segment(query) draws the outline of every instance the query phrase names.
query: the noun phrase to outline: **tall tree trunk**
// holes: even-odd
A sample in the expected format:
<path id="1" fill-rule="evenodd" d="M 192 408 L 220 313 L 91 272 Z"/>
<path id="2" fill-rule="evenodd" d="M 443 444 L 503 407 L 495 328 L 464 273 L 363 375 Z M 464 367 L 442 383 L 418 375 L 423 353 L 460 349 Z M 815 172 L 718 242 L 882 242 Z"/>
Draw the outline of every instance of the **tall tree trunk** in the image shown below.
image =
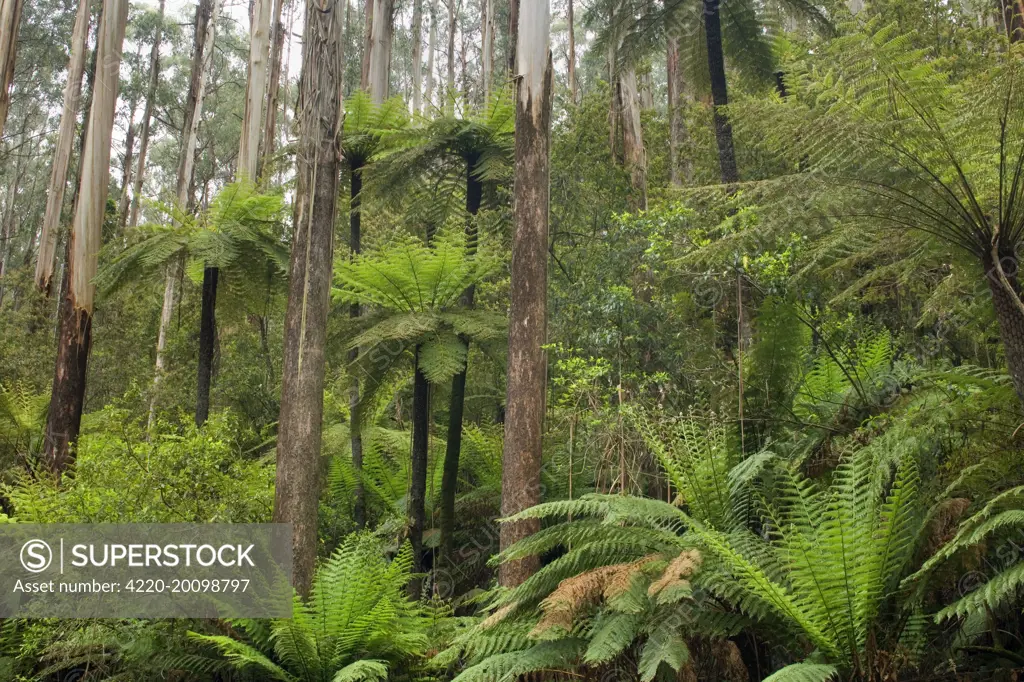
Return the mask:
<path id="1" fill-rule="evenodd" d="M 14 80 L 18 33 L 24 0 L 0 0 L 0 138 L 2 136 L 10 106 L 10 91 Z"/>
<path id="2" fill-rule="evenodd" d="M 102 227 L 108 191 L 112 134 L 119 82 L 120 60 L 128 13 L 128 0 L 104 0 L 104 13 L 97 32 L 96 77 L 83 151 L 79 194 L 70 237 L 67 272 L 68 286 L 62 306 L 58 346 L 44 448 L 44 457 L 52 471 L 59 474 L 65 470 L 71 459 L 70 445 L 78 436 L 84 402 L 87 358 L 89 353 L 98 255 L 101 245 Z"/>
<path id="3" fill-rule="evenodd" d="M 435 65 L 437 49 L 437 32 L 438 0 L 431 0 L 430 11 L 429 43 L 427 61 L 425 103 L 427 110 L 431 107 L 433 103 L 435 80 Z"/>
<path id="4" fill-rule="evenodd" d="M 720 0 L 703 0 L 704 5 L 707 54 L 714 111 L 714 120 L 716 140 L 718 148 L 721 180 L 723 184 L 734 184 L 739 181 L 738 167 L 736 160 L 731 125 L 725 112 L 721 108 L 728 105 L 727 83 L 725 71 L 720 16 Z"/>
<path id="5" fill-rule="evenodd" d="M 681 159 L 680 153 L 688 143 L 689 137 L 684 118 L 685 114 L 685 86 L 679 66 L 679 47 L 677 38 L 669 37 L 667 43 L 667 67 L 668 103 L 670 118 L 670 183 L 676 188 L 693 182 L 693 162 L 688 150 Z"/>
<path id="6" fill-rule="evenodd" d="M 326 344 L 333 257 L 333 238 L 337 209 L 342 113 L 342 0 L 307 0 L 299 110 L 300 146 L 295 215 L 295 234 L 292 246 L 284 344 L 284 365 L 279 425 L 274 522 L 293 524 L 293 583 L 299 594 L 308 595 L 313 576 L 317 549 L 317 526 Z"/>
<path id="7" fill-rule="evenodd" d="M 457 26 L 456 0 L 448 0 L 448 31 L 447 62 L 447 90 L 442 99 L 445 103 L 445 110 L 453 109 L 455 93 L 455 34 Z"/>
<path id="8" fill-rule="evenodd" d="M 90 0 L 79 0 L 70 46 L 70 60 L 68 68 L 68 76 L 63 95 L 63 108 L 56 141 L 38 253 L 35 272 L 36 286 L 49 297 L 52 289 L 52 280 L 57 241 L 70 161 L 75 134 L 86 56 L 86 43 L 89 32 L 90 14 Z"/>
<path id="9" fill-rule="evenodd" d="M 363 446 L 361 432 L 355 425 L 356 420 L 352 418 L 352 427 L 350 431 L 351 454 L 353 466 L 356 473 L 356 479 L 354 509 L 354 519 L 358 529 L 365 528 L 366 515 L 365 488 L 363 482 Z M 362 168 L 357 166 L 350 169 L 350 249 L 353 257 L 361 253 L 361 210 Z M 360 395 L 358 378 L 353 378 L 350 390 L 350 415 L 356 415 Z M 350 309 L 350 317 L 354 319 L 360 317 L 361 311 L 359 303 L 352 303 Z M 359 350 L 355 349 L 349 354 L 349 361 L 353 362 L 358 358 Z"/>
<path id="10" fill-rule="evenodd" d="M 219 268 L 205 267 L 202 290 L 197 382 L 197 397 L 195 417 L 195 424 L 200 427 L 204 425 L 208 418 L 210 409 L 210 397 L 216 341 L 216 328 L 215 307 L 219 275 Z"/>
<path id="11" fill-rule="evenodd" d="M 540 502 L 540 479 L 546 372 L 544 345 L 546 341 L 548 232 L 551 102 L 553 81 L 550 51 L 550 0 L 524 0 L 518 30 L 515 157 L 514 231 L 512 251 L 506 413 L 503 454 L 502 515 L 508 517 Z M 500 585 L 508 587 L 520 584 L 538 569 L 538 558 L 530 558 L 502 564 L 499 575 Z M 503 550 L 540 529 L 537 520 L 503 524 L 500 534 L 500 545 Z"/>
<path id="12" fill-rule="evenodd" d="M 136 131 L 135 114 L 137 102 L 133 102 L 128 105 L 130 109 L 125 141 L 125 149 L 122 162 L 122 178 L 120 188 L 121 193 L 118 204 L 118 234 L 122 235 L 128 221 L 129 199 L 130 199 L 129 184 L 131 183 Z"/>
<path id="13" fill-rule="evenodd" d="M 423 0 L 414 0 L 411 31 L 412 35 L 412 79 L 413 83 L 412 106 L 415 114 L 422 114 L 422 43 Z"/>
<path id="14" fill-rule="evenodd" d="M 516 54 L 518 43 L 518 35 L 520 28 L 520 7 L 522 0 L 509 0 L 508 46 L 508 72 L 515 75 L 517 67 L 517 59 Z"/>
<path id="15" fill-rule="evenodd" d="M 255 182 L 257 178 L 261 125 L 263 121 L 263 110 L 268 74 L 268 60 L 270 44 L 270 30 L 272 6 L 272 0 L 255 0 L 252 8 L 248 70 L 246 94 L 237 164 L 237 179 Z"/>
<path id="16" fill-rule="evenodd" d="M 481 0 L 482 34 L 482 78 L 484 101 L 485 106 L 489 106 L 493 89 L 493 52 L 494 19 L 493 0 Z"/>
<path id="17" fill-rule="evenodd" d="M 637 76 L 634 68 L 631 67 L 620 72 L 618 76 L 618 85 L 619 109 L 621 114 L 623 134 L 623 145 L 625 165 L 630 174 L 632 187 L 635 194 L 632 202 L 637 210 L 647 210 L 647 163 L 641 124 L 640 102 L 637 87 Z"/>
<path id="18" fill-rule="evenodd" d="M 410 481 L 407 512 L 408 522 L 408 536 L 412 547 L 414 560 L 413 573 L 419 573 L 423 569 L 423 533 L 425 526 L 425 506 L 428 460 L 428 448 L 430 413 L 430 394 L 428 381 L 419 366 L 420 347 L 415 348 L 416 366 L 414 377 L 413 404 L 412 410 L 413 432 L 411 460 Z M 410 582 L 410 593 L 413 598 L 420 598 L 422 585 L 420 579 L 415 579 Z"/>
<path id="19" fill-rule="evenodd" d="M 463 431 L 463 422 L 467 367 L 453 377 L 449 407 L 449 421 L 445 456 L 442 475 L 440 525 L 441 557 L 449 566 L 453 565 L 453 543 L 455 523 L 455 500 L 458 488 L 458 477 Z M 468 248 L 474 251 L 478 237 L 475 219 L 482 204 L 483 185 L 475 174 L 479 156 L 473 155 L 466 159 L 466 210 L 470 217 L 466 227 Z M 472 308 L 475 295 L 475 286 L 471 285 L 462 293 L 461 306 L 465 309 Z M 462 341 L 467 345 L 467 363 L 469 339 L 463 336 Z"/>
<path id="20" fill-rule="evenodd" d="M 212 61 L 216 31 L 216 24 L 222 0 L 200 0 L 196 13 L 193 55 L 191 64 L 190 83 L 186 101 L 176 180 L 176 194 L 177 210 L 184 214 L 191 212 L 191 189 L 199 125 L 202 118 L 202 110 L 208 75 Z M 165 287 L 157 343 L 153 389 L 150 403 L 149 426 L 153 424 L 159 387 L 165 368 L 165 353 L 168 332 L 172 317 L 176 287 L 183 265 L 180 261 L 169 266 L 165 274 Z"/>
<path id="21" fill-rule="evenodd" d="M 1024 8 L 1021 4 L 1021 0 L 1000 0 L 1004 26 L 1007 36 L 1011 42 L 1018 42 L 1024 39 Z"/>
<path id="22" fill-rule="evenodd" d="M 369 88 L 372 101 L 376 104 L 381 103 L 389 97 L 389 81 L 393 34 L 393 18 L 394 0 L 374 0 L 373 17 L 374 15 L 369 68 Z"/>
<path id="23" fill-rule="evenodd" d="M 281 16 L 282 12 L 282 0 L 274 0 L 272 13 L 273 27 L 271 46 L 270 69 L 267 85 L 266 106 L 263 127 L 263 138 L 260 146 L 258 171 L 261 181 L 264 173 L 263 169 L 267 159 L 274 153 L 276 136 L 278 103 L 280 88 L 285 29 Z"/>
<path id="24" fill-rule="evenodd" d="M 374 0 L 364 0 L 364 7 L 363 50 L 362 57 L 360 88 L 364 91 L 368 93 L 370 89 L 369 72 L 370 74 L 370 61 L 372 52 L 373 36 Z"/>
<path id="25" fill-rule="evenodd" d="M 572 103 L 576 105 L 578 98 L 578 88 L 576 74 L 576 51 L 574 17 L 574 0 L 568 0 L 567 21 L 568 27 L 568 77 L 569 89 Z"/>
<path id="26" fill-rule="evenodd" d="M 141 196 L 145 175 L 150 137 L 152 117 L 156 102 L 156 93 L 159 81 L 160 69 L 160 50 L 162 42 L 165 10 L 165 0 L 159 0 L 159 19 L 150 56 L 150 71 L 147 89 L 146 100 L 141 127 L 140 147 L 135 175 L 130 213 L 129 225 L 132 229 L 138 225 L 139 214 L 141 206 Z"/>

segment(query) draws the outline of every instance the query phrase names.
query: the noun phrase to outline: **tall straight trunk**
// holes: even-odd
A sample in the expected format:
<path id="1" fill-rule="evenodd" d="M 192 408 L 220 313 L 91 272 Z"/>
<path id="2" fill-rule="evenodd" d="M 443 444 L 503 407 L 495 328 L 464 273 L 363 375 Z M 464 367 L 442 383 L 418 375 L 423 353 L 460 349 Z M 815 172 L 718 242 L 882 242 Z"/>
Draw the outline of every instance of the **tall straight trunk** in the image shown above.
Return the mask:
<path id="1" fill-rule="evenodd" d="M 409 488 L 407 508 L 408 526 L 407 532 L 413 551 L 413 573 L 419 573 L 423 569 L 423 533 L 425 526 L 425 506 L 428 458 L 428 449 L 430 410 L 430 394 L 428 381 L 419 366 L 420 347 L 415 348 L 416 366 L 414 377 L 413 403 L 412 410 L 413 431 Z M 415 579 L 410 582 L 410 593 L 413 598 L 419 598 L 421 594 L 421 579 Z"/>
<path id="2" fill-rule="evenodd" d="M 74 141 L 86 56 L 86 43 L 89 31 L 90 15 L 90 0 L 79 0 L 70 46 L 70 59 L 68 69 L 68 76 L 63 95 L 63 108 L 56 141 L 37 258 L 35 273 L 36 286 L 49 297 L 51 292 L 53 271 L 60 221 L 67 181 L 68 170 Z"/>
<path id="3" fill-rule="evenodd" d="M 1010 42 L 1018 42 L 1024 39 L 1024 8 L 1021 4 L 1021 0 L 999 0 L 1001 4 L 1002 17 L 1005 31 Z"/>
<path id="4" fill-rule="evenodd" d="M 104 0 L 103 16 L 97 32 L 95 84 L 82 155 L 80 187 L 69 243 L 67 292 L 62 305 L 58 346 L 43 456 L 53 472 L 61 474 L 71 461 L 70 445 L 78 438 L 85 395 L 86 367 L 90 345 L 96 271 L 109 183 L 112 134 L 119 83 L 120 60 L 128 13 L 128 0 Z"/>
<path id="5" fill-rule="evenodd" d="M 456 0 L 448 0 L 448 30 L 447 61 L 447 75 L 446 92 L 443 99 L 446 111 L 453 106 L 455 94 L 455 34 L 457 26 L 456 4 Z"/>
<path id="6" fill-rule="evenodd" d="M 163 34 L 163 26 L 165 11 L 165 0 L 160 0 L 159 7 L 159 20 L 156 30 L 150 57 L 150 71 L 145 104 L 141 126 L 140 147 L 134 181 L 132 201 L 130 212 L 129 227 L 135 228 L 138 224 L 139 214 L 141 206 L 141 196 L 145 175 L 152 121 L 160 72 L 160 51 Z"/>
<path id="7" fill-rule="evenodd" d="M 369 69 L 369 89 L 372 101 L 378 105 L 389 97 L 389 77 L 393 37 L 393 18 L 394 0 L 374 0 L 373 14 L 374 18 L 372 30 Z"/>
<path id="8" fill-rule="evenodd" d="M 422 43 L 423 0 L 414 0 L 411 31 L 412 47 L 412 106 L 414 114 L 420 114 L 422 110 Z"/>
<path id="9" fill-rule="evenodd" d="M 508 59 L 507 66 L 509 74 L 515 74 L 517 67 L 517 57 L 518 35 L 520 28 L 520 5 L 523 0 L 509 0 L 508 46 Z"/>
<path id="10" fill-rule="evenodd" d="M 626 168 L 629 172 L 634 195 L 632 202 L 638 210 L 647 210 L 647 163 L 641 124 L 640 102 L 637 86 L 637 78 L 635 69 L 631 67 L 619 72 L 617 89 L 619 100 L 619 108 L 622 121 L 624 158 Z"/>
<path id="11" fill-rule="evenodd" d="M 493 87 L 493 39 L 494 33 L 493 0 L 481 0 L 482 32 L 482 41 L 481 45 L 482 57 L 482 81 L 485 107 L 490 103 Z"/>
<path id="12" fill-rule="evenodd" d="M 438 0 L 431 0 L 430 11 L 429 43 L 427 59 L 426 81 L 425 104 L 428 109 L 432 106 L 434 93 L 435 79 L 435 65 L 437 49 L 437 32 Z"/>
<path id="13" fill-rule="evenodd" d="M 313 576 L 317 549 L 317 522 L 327 327 L 332 272 L 334 227 L 337 213 L 341 142 L 343 70 L 342 65 L 342 0 L 307 0 L 303 47 L 303 65 L 300 85 L 298 179 L 284 341 L 284 364 L 278 438 L 274 522 L 293 524 L 293 585 L 300 594 L 308 595 Z"/>
<path id="14" fill-rule="evenodd" d="M 268 158 L 274 153 L 276 136 L 278 103 L 280 88 L 285 28 L 281 18 L 282 10 L 282 0 L 274 0 L 272 16 L 273 26 L 271 45 L 270 68 L 267 86 L 265 115 L 263 125 L 263 136 L 260 147 L 259 156 L 258 173 L 262 176 L 264 172 L 263 168 Z"/>
<path id="15" fill-rule="evenodd" d="M 574 0 L 568 0 L 567 16 L 568 40 L 568 77 L 569 89 L 572 103 L 575 104 L 578 99 L 578 88 L 576 74 L 576 51 L 574 17 Z"/>
<path id="16" fill-rule="evenodd" d="M 362 42 L 363 46 L 362 55 L 360 88 L 365 92 L 369 92 L 369 79 L 370 61 L 372 50 L 373 22 L 374 16 L 374 0 L 364 0 L 364 17 L 363 38 Z"/>
<path id="17" fill-rule="evenodd" d="M 354 518 L 357 528 L 361 529 L 365 527 L 366 517 L 365 489 L 362 478 L 363 468 L 363 446 L 361 432 L 356 426 L 353 418 L 350 434 L 351 454 L 353 466 L 356 473 L 356 479 L 354 509 Z M 353 256 L 361 254 L 361 210 L 362 168 L 357 166 L 350 169 L 350 249 Z M 355 416 L 359 402 L 360 392 L 358 379 L 354 377 L 350 389 L 350 415 Z M 359 303 L 352 303 L 350 309 L 350 317 L 354 319 L 360 317 L 361 309 Z M 358 357 L 359 349 L 354 349 L 349 356 L 349 361 L 354 362 Z"/>
<path id="18" fill-rule="evenodd" d="M 714 125 L 719 158 L 721 180 L 723 184 L 733 184 L 739 181 L 738 167 L 736 160 L 731 125 L 723 108 L 728 105 L 727 83 L 725 71 L 720 16 L 720 0 L 703 0 L 704 5 L 707 54 L 714 111 Z"/>
<path id="19" fill-rule="evenodd" d="M 693 161 L 687 150 L 681 158 L 680 153 L 688 146 L 689 137 L 685 119 L 685 85 L 679 65 L 679 47 L 677 38 L 669 37 L 667 43 L 667 66 L 668 104 L 670 116 L 670 180 L 673 187 L 680 187 L 693 182 Z"/>
<path id="20" fill-rule="evenodd" d="M 547 276 L 551 103 L 553 81 L 550 51 L 550 0 L 524 0 L 519 23 L 516 79 L 517 83 L 515 153 L 514 226 L 512 251 L 506 411 L 503 454 L 502 495 L 502 516 L 509 517 L 540 502 L 540 480 L 546 372 L 545 354 L 547 306 Z M 539 564 L 537 556 L 501 565 L 498 583 L 507 587 L 518 585 L 535 572 Z M 504 549 L 539 530 L 539 521 L 533 520 L 502 524 L 499 546 Z"/>
<path id="21" fill-rule="evenodd" d="M 449 407 L 449 421 L 441 489 L 440 538 L 442 559 L 452 566 L 453 558 L 452 554 L 455 523 L 455 499 L 457 494 L 459 465 L 463 432 L 463 423 L 467 367 L 453 377 Z M 466 159 L 466 210 L 470 217 L 466 227 L 468 249 L 475 250 L 478 235 L 475 220 L 482 203 L 483 185 L 475 173 L 479 157 L 474 155 Z M 472 308 L 475 295 L 475 286 L 471 285 L 462 293 L 461 306 L 465 309 Z M 466 344 L 468 361 L 468 338 L 463 337 L 462 342 Z"/>
<path id="22" fill-rule="evenodd" d="M 268 76 L 268 66 L 272 5 L 273 0 L 255 0 L 252 9 L 246 94 L 237 162 L 237 179 L 255 182 L 258 176 L 259 145 L 263 120 L 263 107 Z"/>
<path id="23" fill-rule="evenodd" d="M 122 178 L 120 188 L 120 194 L 118 206 L 118 234 L 122 234 L 128 221 L 128 215 L 130 194 L 129 187 L 132 177 L 132 170 L 136 132 L 135 113 L 137 102 L 133 102 L 129 105 L 130 110 L 125 142 L 125 149 L 122 161 Z"/>
<path id="24" fill-rule="evenodd" d="M 0 136 L 2 136 L 10 106 L 10 91 L 14 80 L 18 33 L 24 0 L 0 0 Z"/>
<path id="25" fill-rule="evenodd" d="M 199 124 L 201 120 L 207 80 L 213 56 L 217 19 L 222 0 L 200 0 L 196 13 L 193 54 L 192 58 L 189 90 L 187 94 L 175 187 L 177 210 L 185 215 L 191 210 L 190 189 L 192 183 Z M 182 271 L 183 263 L 179 261 L 169 266 L 165 274 L 165 286 L 157 342 L 153 388 L 150 404 L 149 425 L 153 424 L 159 387 L 166 365 L 165 351 L 168 333 L 172 317 L 176 286 Z"/>
<path id="26" fill-rule="evenodd" d="M 200 427 L 204 425 L 208 418 L 210 409 L 210 396 L 216 340 L 216 328 L 215 307 L 219 275 L 219 268 L 205 267 L 204 272 L 202 291 L 197 381 L 197 397 L 195 417 L 195 424 Z"/>

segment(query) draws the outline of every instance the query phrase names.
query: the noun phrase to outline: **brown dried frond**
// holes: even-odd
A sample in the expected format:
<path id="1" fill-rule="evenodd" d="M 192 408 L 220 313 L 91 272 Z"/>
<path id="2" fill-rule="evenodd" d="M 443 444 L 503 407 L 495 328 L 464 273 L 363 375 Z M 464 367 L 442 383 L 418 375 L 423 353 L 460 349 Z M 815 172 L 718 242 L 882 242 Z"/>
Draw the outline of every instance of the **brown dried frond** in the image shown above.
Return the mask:
<path id="1" fill-rule="evenodd" d="M 549 596 L 541 602 L 543 617 L 530 634 L 536 636 L 558 626 L 570 631 L 577 614 L 586 608 L 597 603 L 601 598 L 612 599 L 620 595 L 628 589 L 634 576 L 648 563 L 658 558 L 658 555 L 651 555 L 636 561 L 600 567 L 563 580 Z"/>
<path id="2" fill-rule="evenodd" d="M 961 519 L 971 503 L 971 499 L 963 498 L 953 498 L 942 501 L 932 518 L 927 531 L 926 556 L 931 556 L 955 536 Z"/>
<path id="3" fill-rule="evenodd" d="M 500 623 L 515 609 L 519 602 L 512 602 L 500 608 L 479 623 L 478 627 L 482 630 L 485 630 L 495 626 Z"/>
<path id="4" fill-rule="evenodd" d="M 681 584 L 688 584 L 688 580 L 697 572 L 702 562 L 702 555 L 695 549 L 682 552 L 667 566 L 661 577 L 650 585 L 647 593 L 653 597 L 665 589 Z"/>

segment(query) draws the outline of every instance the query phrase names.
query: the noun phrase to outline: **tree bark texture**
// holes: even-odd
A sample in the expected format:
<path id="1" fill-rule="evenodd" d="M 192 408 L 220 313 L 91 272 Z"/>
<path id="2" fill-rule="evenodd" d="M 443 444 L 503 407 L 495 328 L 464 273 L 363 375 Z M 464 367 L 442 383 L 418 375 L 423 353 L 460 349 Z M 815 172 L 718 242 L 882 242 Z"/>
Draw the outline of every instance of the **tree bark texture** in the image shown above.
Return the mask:
<path id="1" fill-rule="evenodd" d="M 508 517 L 539 503 L 546 369 L 544 346 L 546 341 L 548 225 L 549 198 L 551 101 L 553 82 L 550 49 L 550 9 L 548 0 L 523 0 L 518 33 L 515 156 L 514 225 L 511 269 L 510 310 L 506 411 L 503 452 L 502 515 Z M 520 584 L 537 570 L 539 563 L 537 556 L 501 565 L 498 582 L 506 588 Z M 500 533 L 500 546 L 503 550 L 539 529 L 539 521 L 530 521 L 503 524 Z"/>
<path id="2" fill-rule="evenodd" d="M 268 75 L 272 0 L 255 0 L 252 9 L 248 71 L 245 103 L 237 162 L 237 179 L 255 182 L 257 178 L 259 148 L 263 119 L 263 109 Z"/>
<path id="3" fill-rule="evenodd" d="M 14 79 L 18 32 L 23 6 L 23 0 L 0 0 L 0 136 L 2 136 L 10 106 L 11 88 Z"/>
<path id="4" fill-rule="evenodd" d="M 619 107 L 622 125 L 625 166 L 629 172 L 634 195 L 632 202 L 637 210 L 647 210 L 647 161 L 641 122 L 640 102 L 637 87 L 637 78 L 635 69 L 631 67 L 620 72 L 618 78 Z"/>
<path id="5" fill-rule="evenodd" d="M 69 243 L 66 296 L 61 303 L 60 330 L 43 457 L 52 470 L 60 475 L 71 461 L 71 445 L 78 437 L 84 403 L 87 362 L 90 345 L 98 255 L 101 247 L 102 228 L 108 192 L 112 135 L 119 84 L 120 61 L 128 13 L 128 0 L 105 0 L 102 19 L 97 32 L 95 83 L 82 154 L 79 190 Z"/>
<path id="6" fill-rule="evenodd" d="M 393 39 L 393 22 L 394 0 L 374 0 L 373 14 L 374 18 L 372 30 L 369 70 L 369 88 L 372 101 L 376 104 L 381 103 L 389 97 L 389 83 L 391 56 Z"/>
<path id="7" fill-rule="evenodd" d="M 714 111 L 714 120 L 716 140 L 718 148 L 721 180 L 723 184 L 733 184 L 739 181 L 739 177 L 731 126 L 725 111 L 721 108 L 728 105 L 727 83 L 726 79 L 720 17 L 720 0 L 704 0 L 704 5 L 707 54 Z"/>
<path id="8" fill-rule="evenodd" d="M 216 341 L 216 324 L 215 311 L 219 272 L 218 268 L 206 267 L 204 271 L 202 290 L 197 379 L 197 397 L 195 417 L 196 427 L 202 427 L 208 419 L 210 408 L 210 397 Z"/>
<path id="9" fill-rule="evenodd" d="M 288 301 L 285 324 L 283 377 L 277 453 L 277 472 L 274 521 L 293 524 L 293 583 L 299 594 L 308 595 L 313 576 L 317 549 L 317 519 L 327 330 L 340 167 L 343 81 L 342 58 L 342 3 L 337 0 L 307 0 L 304 34 L 299 119 L 300 132 L 299 175 L 295 213 L 295 231 L 291 254 Z"/>
<path id="10" fill-rule="evenodd" d="M 48 296 L 52 289 L 52 280 L 58 235 L 79 108 L 86 57 L 86 43 L 89 32 L 90 16 L 90 0 L 79 0 L 70 47 L 70 59 L 68 69 L 68 76 L 63 95 L 63 108 L 59 126 L 49 184 L 35 272 L 36 286 Z"/>
<path id="11" fill-rule="evenodd" d="M 413 573 L 421 572 L 423 568 L 423 533 L 425 526 L 425 507 L 427 472 L 429 451 L 430 393 L 427 379 L 419 367 L 419 347 L 415 349 L 416 361 L 416 369 L 414 375 L 413 406 L 412 408 L 413 432 L 407 515 L 408 519 L 408 536 L 412 547 L 414 560 Z M 410 596 L 418 599 L 421 594 L 421 580 L 415 579 L 410 582 Z"/>

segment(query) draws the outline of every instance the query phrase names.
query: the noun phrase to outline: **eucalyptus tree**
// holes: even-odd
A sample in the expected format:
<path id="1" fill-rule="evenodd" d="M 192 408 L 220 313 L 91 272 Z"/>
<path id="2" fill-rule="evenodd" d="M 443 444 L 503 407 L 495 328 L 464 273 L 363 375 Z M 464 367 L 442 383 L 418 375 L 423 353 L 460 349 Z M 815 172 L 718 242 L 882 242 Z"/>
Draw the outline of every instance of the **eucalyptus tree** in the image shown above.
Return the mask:
<path id="1" fill-rule="evenodd" d="M 503 320 L 496 313 L 465 309 L 459 304 L 464 290 L 492 274 L 498 263 L 489 250 L 470 251 L 462 230 L 442 230 L 428 246 L 419 238 L 410 238 L 383 248 L 379 253 L 362 255 L 336 268 L 337 300 L 367 306 L 367 313 L 354 325 L 347 341 L 349 350 L 362 349 L 350 369 L 359 376 L 362 391 L 352 416 L 354 430 L 362 428 L 366 414 L 370 414 L 383 386 L 398 372 L 413 370 L 413 431 L 408 504 L 408 536 L 413 547 L 416 573 L 422 568 L 430 418 L 430 385 L 446 382 L 465 368 L 469 340 L 478 343 L 500 343 L 504 336 Z M 418 580 L 412 590 L 419 595 Z"/>
<path id="2" fill-rule="evenodd" d="M 86 59 L 86 45 L 91 17 L 89 0 L 79 0 L 70 45 L 70 59 L 63 96 L 63 106 L 55 145 L 45 211 L 40 236 L 35 272 L 36 286 L 48 296 L 51 292 L 58 233 L 77 121 L 82 82 Z"/>
<path id="3" fill-rule="evenodd" d="M 68 283 L 66 296 L 60 303 L 60 329 L 47 427 L 44 457 L 49 467 L 59 475 L 72 460 L 71 445 L 78 438 L 85 395 L 87 362 L 91 344 L 91 330 L 96 286 L 94 282 L 102 237 L 102 231 L 108 191 L 112 135 L 119 81 L 121 54 L 128 13 L 128 0 L 104 0 L 103 15 L 97 32 L 95 84 L 82 153 L 80 184 L 70 238 L 68 263 L 65 273 Z"/>
<path id="4" fill-rule="evenodd" d="M 3 133 L 10 106 L 10 90 L 14 80 L 18 40 L 18 31 L 21 20 L 23 0 L 0 0 L 0 134 Z"/>
<path id="5" fill-rule="evenodd" d="M 152 120 L 156 101 L 157 88 L 160 77 L 160 51 L 162 43 L 164 30 L 165 0 L 160 0 L 159 5 L 157 22 L 150 57 L 150 63 L 149 76 L 145 107 L 141 124 L 140 145 L 136 171 L 134 181 L 128 226 L 133 228 L 138 225 L 139 212 L 141 205 L 141 194 L 146 172 Z"/>
<path id="6" fill-rule="evenodd" d="M 342 126 L 343 64 L 341 53 L 343 19 L 340 0 L 307 0 L 304 26 L 302 75 L 299 96 L 300 147 L 297 154 L 298 178 L 289 277 L 289 291 L 285 325 L 283 376 L 278 434 L 274 521 L 292 525 L 293 563 L 293 584 L 300 594 L 307 595 L 312 583 L 317 553 L 317 524 L 327 328 L 332 277 L 334 228 L 337 211 Z"/>
<path id="7" fill-rule="evenodd" d="M 519 13 L 516 53 L 514 233 L 512 249 L 505 435 L 503 450 L 502 515 L 507 518 L 540 502 L 540 477 L 546 372 L 547 276 L 550 164 L 550 136 L 553 75 L 550 47 L 550 0 L 523 0 Z M 535 557 L 502 564 L 498 580 L 502 586 L 517 586 L 537 570 L 538 563 Z M 534 519 L 502 524 L 500 539 L 501 549 L 507 548 L 536 531 L 540 526 Z"/>

